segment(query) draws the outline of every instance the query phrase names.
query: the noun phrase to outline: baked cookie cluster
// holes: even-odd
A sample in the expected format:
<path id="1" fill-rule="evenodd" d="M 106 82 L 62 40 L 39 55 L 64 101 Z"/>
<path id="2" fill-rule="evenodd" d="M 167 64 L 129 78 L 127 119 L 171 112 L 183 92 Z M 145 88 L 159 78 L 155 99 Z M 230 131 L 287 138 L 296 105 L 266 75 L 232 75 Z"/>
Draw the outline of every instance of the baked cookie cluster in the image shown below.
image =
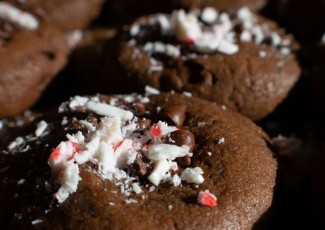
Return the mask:
<path id="1" fill-rule="evenodd" d="M 213 0 L 141 0 L 137 1 L 69 0 L 65 1 L 9 0 L 0 2 L 0 229 L 7 229 L 209 229 L 266 229 L 310 227 L 321 228 L 323 180 L 322 150 L 323 104 L 318 99 L 323 96 L 322 84 L 324 43 L 318 35 L 324 33 L 321 26 L 314 28 L 316 32 L 301 37 L 302 30 L 290 25 L 291 15 L 288 9 L 292 6 L 292 16 L 302 8 L 298 1 L 236 0 L 227 1 Z M 315 11 L 315 19 L 311 17 L 307 21 L 318 21 L 319 13 Z M 306 5 L 323 5 L 316 0 Z M 298 203 L 305 209 L 299 213 Z M 308 218 L 297 218 L 305 213 Z"/>

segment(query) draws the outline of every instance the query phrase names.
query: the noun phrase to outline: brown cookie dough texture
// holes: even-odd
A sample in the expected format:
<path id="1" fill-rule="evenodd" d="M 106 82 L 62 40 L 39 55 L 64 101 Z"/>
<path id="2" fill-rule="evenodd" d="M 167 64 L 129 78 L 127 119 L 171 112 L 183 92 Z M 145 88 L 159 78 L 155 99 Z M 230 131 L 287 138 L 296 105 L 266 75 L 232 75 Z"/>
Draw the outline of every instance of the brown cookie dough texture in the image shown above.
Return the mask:
<path id="1" fill-rule="evenodd" d="M 76 97 L 61 106 L 58 113 L 55 111 L 40 117 L 30 125 L 23 127 L 19 137 L 24 140 L 17 144 L 17 137 L 7 150 L 2 150 L 0 157 L 0 187 L 2 194 L 0 198 L 0 226 L 17 229 L 34 225 L 34 227 L 58 229 L 62 228 L 75 229 L 79 227 L 105 229 L 221 229 L 251 229 L 253 225 L 269 207 L 272 201 L 277 164 L 266 144 L 264 132 L 246 118 L 204 100 L 177 94 L 162 94 L 146 97 L 135 95 L 112 97 L 103 96 L 89 97 Z M 133 121 L 139 122 L 134 134 L 140 137 L 150 130 L 152 135 L 157 135 L 154 123 L 160 121 L 167 121 L 169 126 L 164 132 L 175 125 L 179 128 L 171 134 L 150 141 L 164 141 L 172 146 L 184 146 L 176 148 L 193 151 L 193 156 L 177 158 L 178 168 L 174 173 L 178 174 L 188 168 L 202 168 L 204 181 L 196 184 L 182 180 L 182 186 L 175 186 L 176 182 L 163 181 L 155 187 L 149 182 L 148 175 L 152 170 L 152 164 L 144 156 L 137 158 L 132 164 L 120 167 L 125 173 L 133 175 L 138 186 L 126 186 L 131 183 L 122 179 L 104 179 L 97 169 L 107 167 L 95 160 L 79 165 L 80 177 L 76 191 L 71 191 L 67 198 L 59 203 L 52 197 L 63 198 L 55 192 L 60 188 L 51 177 L 51 173 L 58 171 L 50 157 L 58 157 L 58 146 L 68 145 L 78 152 L 82 147 L 67 141 L 68 136 L 72 141 L 90 141 L 93 135 L 103 135 L 102 138 L 116 137 L 116 133 L 97 132 L 102 126 L 103 114 L 111 113 L 108 104 L 115 108 L 114 112 L 124 120 L 131 119 L 130 112 L 139 119 Z M 217 196 L 218 204 L 214 207 L 206 207 L 197 203 L 198 192 L 206 190 Z M 132 130 L 132 123 L 127 122 L 121 126 Z M 119 142 L 114 151 L 125 144 Z M 78 130 L 87 138 L 82 139 Z M 73 179 L 76 171 L 70 175 Z M 71 159 L 76 159 L 77 152 Z M 48 158 L 52 168 L 47 164 Z M 149 140 L 147 147 L 151 149 Z M 70 188 L 68 184 L 63 190 Z M 93 145 L 87 145 L 90 150 Z M 117 106 L 122 110 L 115 110 Z M 170 151 L 167 155 L 175 153 Z"/>
<path id="2" fill-rule="evenodd" d="M 252 13 L 245 7 L 233 14 L 229 14 L 215 11 L 211 8 L 207 8 L 200 12 L 186 14 L 182 11 L 175 11 L 172 15 L 158 14 L 140 18 L 133 23 L 122 37 L 119 53 L 119 64 L 120 70 L 124 76 L 128 76 L 129 85 L 136 86 L 140 89 L 147 85 L 166 91 L 170 90 L 183 91 L 188 91 L 194 95 L 226 106 L 254 120 L 258 120 L 264 117 L 274 110 L 279 103 L 284 99 L 297 80 L 300 74 L 300 69 L 293 53 L 295 43 L 290 36 L 285 34 L 275 23 Z M 216 43 L 220 37 L 223 37 L 220 43 Z"/>
<path id="3" fill-rule="evenodd" d="M 87 26 L 90 22 L 93 19 L 97 16 L 103 3 L 103 0 L 44 0 L 29 0 L 23 1 L 13 0 L 9 0 L 9 2 L 23 9 L 38 15 L 44 20 L 55 24 L 59 27 L 64 30 L 70 30 L 81 29 Z"/>
<path id="4" fill-rule="evenodd" d="M 252 10 L 255 11 L 259 10 L 266 4 L 266 0 L 226 0 L 228 1 L 222 0 L 170 0 L 174 6 L 175 8 L 196 9 L 202 9 L 206 7 L 213 7 L 219 10 L 227 11 L 228 12 L 232 12 L 237 10 L 243 7 L 247 7 Z"/>
<path id="5" fill-rule="evenodd" d="M 52 25 L 44 23 L 38 24 L 30 24 L 36 28 L 31 29 L 22 27 L 14 23 L 12 24 L 4 19 L 0 19 L 0 24 L 7 25 L 0 29 L 2 33 L 1 37 L 0 52 L 0 117 L 12 116 L 21 112 L 33 105 L 40 96 L 42 92 L 58 71 L 63 67 L 66 62 L 66 58 L 68 54 L 68 48 L 64 37 L 60 30 Z M 22 26 L 25 26 L 26 21 L 22 21 Z M 14 8 L 7 8 L 11 10 Z"/>

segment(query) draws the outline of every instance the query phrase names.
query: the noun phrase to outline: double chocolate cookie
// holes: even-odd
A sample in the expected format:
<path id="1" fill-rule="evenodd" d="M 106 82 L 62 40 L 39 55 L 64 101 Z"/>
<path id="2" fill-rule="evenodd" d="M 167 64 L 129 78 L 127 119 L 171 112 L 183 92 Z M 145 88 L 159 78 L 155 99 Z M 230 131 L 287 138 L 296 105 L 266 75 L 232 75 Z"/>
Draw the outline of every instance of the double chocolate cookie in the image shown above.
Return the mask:
<path id="1" fill-rule="evenodd" d="M 140 18 L 133 23 L 128 28 L 121 36 L 118 51 L 119 63 L 110 65 L 115 55 L 112 50 L 117 49 L 115 44 L 111 44 L 107 51 L 111 56 L 106 62 L 107 68 L 106 72 L 108 80 L 115 66 L 117 69 L 116 76 L 128 76 L 124 81 L 124 85 L 128 84 L 133 87 L 130 91 L 143 89 L 146 84 L 164 91 L 174 90 L 178 92 L 187 91 L 196 96 L 224 105 L 245 115 L 254 120 L 258 120 L 264 117 L 274 110 L 277 105 L 284 99 L 297 80 L 300 74 L 300 69 L 293 53 L 296 45 L 291 36 L 287 35 L 273 22 L 250 12 L 247 8 L 243 8 L 232 14 L 217 11 L 212 8 L 206 8 L 201 11 L 186 12 L 182 10 L 176 11 L 169 15 L 165 14 L 158 14 Z"/>
<path id="2" fill-rule="evenodd" d="M 93 18 L 97 16 L 103 3 L 103 0 L 44 0 L 9 0 L 9 2 L 15 5 L 20 8 L 30 12 L 42 18 L 42 20 L 55 24 L 59 27 L 64 30 L 72 30 L 79 29 L 83 28 L 88 25 Z"/>
<path id="3" fill-rule="evenodd" d="M 40 22 L 36 17 L 17 8 L 5 2 L 0 2 L 0 117 L 11 116 L 20 113 L 32 105 L 40 96 L 44 89 L 54 76 L 64 65 L 69 51 L 66 42 L 65 38 L 59 29 L 49 24 Z"/>
<path id="4" fill-rule="evenodd" d="M 59 109 L 40 116 L 32 123 L 23 127 L 20 134 L 0 154 L 0 227 L 16 229 L 32 227 L 41 228 L 74 228 L 122 229 L 190 229 L 194 228 L 217 229 L 239 228 L 250 229 L 271 204 L 277 164 L 266 144 L 266 135 L 248 119 L 203 100 L 178 94 L 168 94 L 152 95 L 148 97 L 133 94 L 124 96 L 114 96 L 74 97 L 69 101 L 61 105 Z"/>

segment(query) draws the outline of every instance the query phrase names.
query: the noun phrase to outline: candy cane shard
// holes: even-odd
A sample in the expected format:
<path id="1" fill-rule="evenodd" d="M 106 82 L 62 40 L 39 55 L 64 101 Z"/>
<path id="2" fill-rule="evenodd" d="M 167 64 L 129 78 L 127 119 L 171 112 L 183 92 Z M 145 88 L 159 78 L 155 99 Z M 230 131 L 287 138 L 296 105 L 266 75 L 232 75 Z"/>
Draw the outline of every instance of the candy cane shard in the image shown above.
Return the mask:
<path id="1" fill-rule="evenodd" d="M 26 12 L 22 11 L 6 2 L 0 2 L 0 18 L 6 20 L 7 20 L 16 25 L 23 28 L 33 30 L 37 29 L 39 25 L 38 21 L 33 15 Z"/>

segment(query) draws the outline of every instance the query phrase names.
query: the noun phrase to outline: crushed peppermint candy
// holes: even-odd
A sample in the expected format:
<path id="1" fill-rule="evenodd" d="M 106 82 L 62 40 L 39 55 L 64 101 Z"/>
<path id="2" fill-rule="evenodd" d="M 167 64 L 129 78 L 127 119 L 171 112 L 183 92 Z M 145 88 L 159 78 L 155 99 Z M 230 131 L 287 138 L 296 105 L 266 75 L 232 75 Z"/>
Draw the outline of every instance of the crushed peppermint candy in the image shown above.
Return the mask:
<path id="1" fill-rule="evenodd" d="M 145 170 L 142 175 L 146 175 L 146 179 L 153 185 L 148 188 L 150 193 L 162 182 L 169 182 L 175 186 L 180 186 L 182 180 L 188 183 L 200 184 L 204 182 L 203 171 L 200 167 L 180 169 L 176 160 L 177 158 L 192 157 L 189 146 L 178 146 L 171 142 L 165 143 L 166 137 L 173 132 L 181 130 L 177 127 L 173 126 L 169 126 L 166 122 L 160 121 L 151 124 L 150 119 L 148 125 L 144 127 L 139 124 L 147 119 L 137 117 L 130 111 L 124 108 L 126 101 L 134 103 L 135 99 L 129 98 L 120 102 L 117 100 L 110 100 L 110 102 L 101 102 L 98 97 L 89 98 L 77 96 L 61 106 L 61 113 L 69 109 L 73 111 L 94 113 L 100 117 L 96 126 L 86 120 L 78 120 L 74 121 L 87 128 L 88 132 L 84 133 L 79 131 L 73 134 L 66 134 L 67 140 L 60 143 L 53 151 L 48 160 L 53 175 L 57 180 L 60 185 L 60 187 L 54 196 L 60 203 L 64 202 L 70 194 L 76 192 L 80 179 L 80 166 L 89 162 L 96 165 L 94 172 L 103 178 L 113 181 L 120 188 L 120 192 L 126 196 L 130 196 L 132 193 L 141 194 L 144 188 L 139 182 L 139 176 L 141 176 L 141 170 Z M 138 176 L 131 175 L 126 169 L 130 167 L 139 168 Z M 131 199 L 126 199 L 125 203 L 134 203 L 138 201 Z"/>
<path id="2" fill-rule="evenodd" d="M 148 96 L 152 95 L 156 95 L 160 94 L 160 91 L 157 89 L 147 85 L 145 87 L 145 95 Z"/>
<path id="3" fill-rule="evenodd" d="M 224 144 L 225 143 L 225 139 L 226 138 L 222 137 L 218 140 L 218 144 Z"/>
<path id="4" fill-rule="evenodd" d="M 9 144 L 7 148 L 8 150 L 12 150 L 20 146 L 22 146 L 25 142 L 24 138 L 20 137 L 17 137 L 16 139 Z"/>
<path id="5" fill-rule="evenodd" d="M 203 174 L 203 170 L 199 167 L 194 167 L 196 168 L 187 168 L 182 172 L 181 177 L 182 180 L 187 182 L 188 183 L 200 184 L 204 182 L 204 179 L 202 175 Z"/>
<path id="6" fill-rule="evenodd" d="M 40 219 L 36 219 L 36 220 L 31 221 L 32 225 L 35 225 L 43 222 L 44 221 Z"/>
<path id="7" fill-rule="evenodd" d="M 23 179 L 21 179 L 16 183 L 19 185 L 21 185 L 25 183 L 26 181 L 26 180 L 22 178 Z"/>
<path id="8" fill-rule="evenodd" d="M 27 29 L 34 30 L 38 28 L 39 24 L 38 20 L 32 15 L 26 12 L 22 11 L 10 4 L 6 2 L 0 2 L 0 18 L 6 20 L 7 20 L 16 25 L 23 28 Z"/>
<path id="9" fill-rule="evenodd" d="M 258 44 L 265 44 L 279 49 L 283 55 L 287 55 L 291 53 L 291 40 L 287 38 L 283 38 L 266 23 L 261 23 L 257 15 L 253 13 L 246 7 L 244 7 L 231 14 L 224 12 L 220 12 L 210 6 L 200 11 L 195 10 L 188 12 L 182 10 L 175 10 L 171 15 L 163 14 L 152 15 L 147 21 L 143 20 L 139 20 L 132 24 L 129 31 L 130 39 L 128 43 L 131 47 L 139 45 L 144 52 L 150 56 L 150 67 L 149 72 L 158 72 L 163 70 L 164 64 L 155 54 L 162 54 L 172 59 L 179 58 L 186 60 L 201 54 L 209 54 L 219 52 L 228 55 L 236 54 L 239 50 L 239 42 L 252 42 Z M 148 26 L 154 28 L 159 28 L 159 33 L 166 38 L 164 41 L 156 40 L 143 41 L 142 38 L 138 44 L 138 38 L 142 37 L 144 33 L 151 33 L 152 31 L 148 30 Z M 265 58 L 265 53 L 260 51 L 259 55 Z"/>
<path id="10" fill-rule="evenodd" d="M 125 203 L 130 204 L 134 203 L 138 203 L 138 201 L 134 199 L 127 199 L 126 198 Z"/>
<path id="11" fill-rule="evenodd" d="M 213 207 L 217 205 L 217 200 L 216 196 L 209 192 L 209 190 L 204 190 L 206 191 L 200 191 L 198 197 L 197 202 L 202 205 L 210 207 Z"/>
<path id="12" fill-rule="evenodd" d="M 35 136 L 38 137 L 42 135 L 48 126 L 48 124 L 44 121 L 43 120 L 41 121 L 37 124 L 37 127 L 35 131 Z"/>

